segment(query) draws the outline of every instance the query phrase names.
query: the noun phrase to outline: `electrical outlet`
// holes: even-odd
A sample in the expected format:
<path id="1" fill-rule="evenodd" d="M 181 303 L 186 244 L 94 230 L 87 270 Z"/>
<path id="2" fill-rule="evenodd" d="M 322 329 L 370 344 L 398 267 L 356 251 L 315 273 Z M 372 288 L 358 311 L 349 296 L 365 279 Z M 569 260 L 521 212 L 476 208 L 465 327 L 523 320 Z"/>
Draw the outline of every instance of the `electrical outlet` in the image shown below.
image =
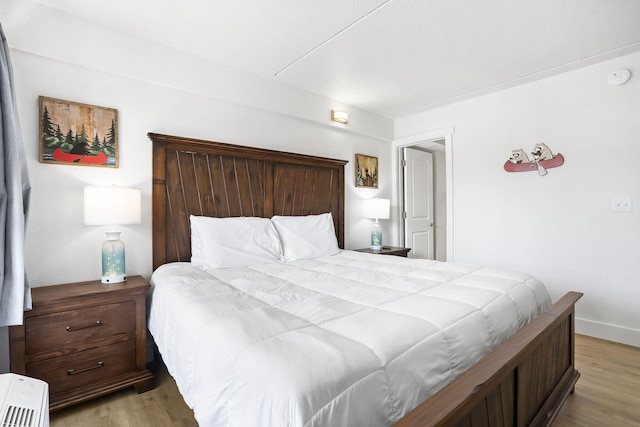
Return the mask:
<path id="1" fill-rule="evenodd" d="M 612 200 L 612 211 L 617 212 L 632 212 L 633 208 L 632 203 L 632 197 L 625 197 L 623 198 L 616 198 Z"/>

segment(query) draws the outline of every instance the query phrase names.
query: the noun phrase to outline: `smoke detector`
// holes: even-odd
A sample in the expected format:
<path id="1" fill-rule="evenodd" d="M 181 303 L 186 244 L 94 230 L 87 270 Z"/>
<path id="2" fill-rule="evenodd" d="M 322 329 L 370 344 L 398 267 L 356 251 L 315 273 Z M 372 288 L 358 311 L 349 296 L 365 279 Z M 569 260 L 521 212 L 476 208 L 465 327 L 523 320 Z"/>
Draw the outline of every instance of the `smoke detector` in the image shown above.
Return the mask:
<path id="1" fill-rule="evenodd" d="M 627 69 L 619 69 L 611 74 L 608 79 L 608 84 L 610 85 L 617 86 L 622 85 L 628 81 L 631 75 L 630 71 Z"/>

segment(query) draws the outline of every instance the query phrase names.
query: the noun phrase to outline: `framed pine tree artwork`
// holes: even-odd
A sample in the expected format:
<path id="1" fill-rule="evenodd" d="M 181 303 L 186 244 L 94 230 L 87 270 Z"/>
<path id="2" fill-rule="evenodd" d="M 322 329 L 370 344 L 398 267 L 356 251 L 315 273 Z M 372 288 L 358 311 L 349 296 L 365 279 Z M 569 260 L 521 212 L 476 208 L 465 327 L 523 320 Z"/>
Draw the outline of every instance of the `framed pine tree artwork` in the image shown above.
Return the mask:
<path id="1" fill-rule="evenodd" d="M 378 188 L 378 159 L 377 157 L 360 154 L 355 154 L 356 183 L 356 187 L 361 187 Z"/>
<path id="2" fill-rule="evenodd" d="M 102 107 L 47 97 L 39 96 L 39 121 L 40 163 L 48 163 L 70 165 L 108 167 L 117 168 L 119 163 L 118 150 L 118 113 L 116 109 Z"/>

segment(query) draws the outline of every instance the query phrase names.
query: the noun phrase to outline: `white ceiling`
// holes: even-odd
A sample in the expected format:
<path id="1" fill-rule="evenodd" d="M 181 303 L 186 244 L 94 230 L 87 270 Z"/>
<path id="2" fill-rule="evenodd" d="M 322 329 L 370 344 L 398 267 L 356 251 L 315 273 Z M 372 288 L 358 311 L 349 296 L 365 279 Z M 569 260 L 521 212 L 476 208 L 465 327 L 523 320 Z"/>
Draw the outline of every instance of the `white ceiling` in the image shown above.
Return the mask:
<path id="1" fill-rule="evenodd" d="M 390 118 L 397 118 L 470 97 L 559 73 L 624 54 L 640 50 L 640 0 L 634 0 L 230 0 L 37 0 L 43 4 L 112 28 L 190 52 L 222 64 L 241 69 Z"/>

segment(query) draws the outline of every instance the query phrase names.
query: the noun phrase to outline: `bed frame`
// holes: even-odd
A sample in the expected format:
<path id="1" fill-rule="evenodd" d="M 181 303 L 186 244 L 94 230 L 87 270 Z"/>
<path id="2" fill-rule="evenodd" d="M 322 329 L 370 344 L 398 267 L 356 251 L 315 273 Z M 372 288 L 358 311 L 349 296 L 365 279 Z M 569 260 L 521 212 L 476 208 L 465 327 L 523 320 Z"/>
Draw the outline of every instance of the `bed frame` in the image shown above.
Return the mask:
<path id="1" fill-rule="evenodd" d="M 203 215 L 217 217 L 242 216 L 305 215 L 332 212 L 339 247 L 344 248 L 344 166 L 346 161 L 149 133 L 149 137 L 153 142 L 153 269 L 167 262 L 190 261 L 190 240 L 189 215 Z M 495 349 L 454 381 L 417 407 L 398 422 L 396 427 L 435 426 L 547 426 L 551 424 L 580 376 L 574 365 L 574 305 L 582 294 L 571 291 L 545 312 Z"/>

